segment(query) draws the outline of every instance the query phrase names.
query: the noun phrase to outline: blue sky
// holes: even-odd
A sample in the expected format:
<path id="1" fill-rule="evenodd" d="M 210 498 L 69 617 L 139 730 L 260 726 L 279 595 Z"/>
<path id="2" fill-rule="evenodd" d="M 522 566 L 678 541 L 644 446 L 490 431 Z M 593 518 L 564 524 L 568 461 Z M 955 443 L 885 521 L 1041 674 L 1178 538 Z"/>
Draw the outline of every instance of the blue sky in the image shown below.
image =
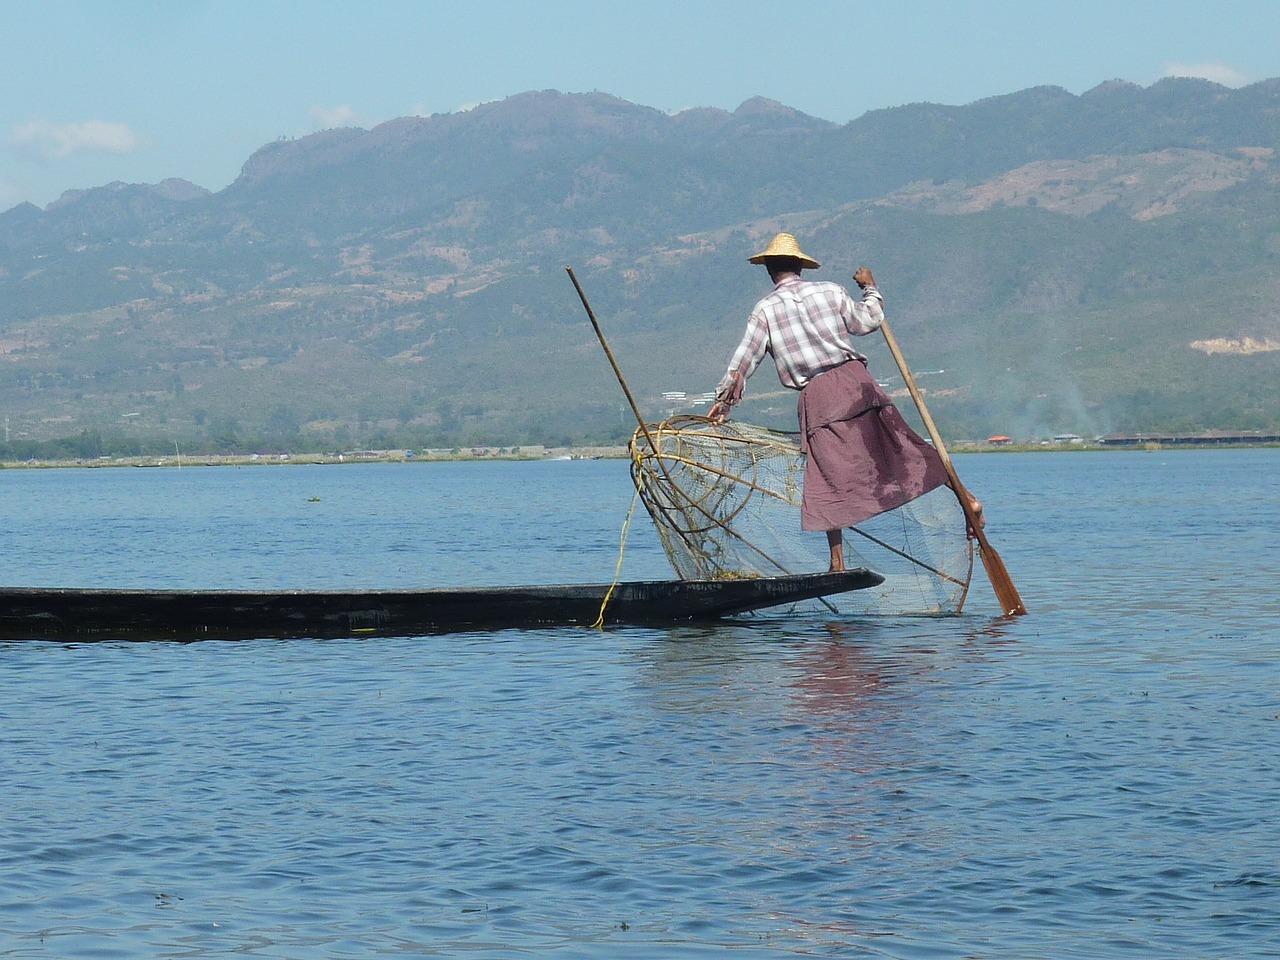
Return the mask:
<path id="1" fill-rule="evenodd" d="M 581 2 L 386 0 L 0 0 L 0 211 L 26 199 L 43 207 L 69 189 L 179 177 L 216 191 L 230 184 L 251 152 L 270 140 L 336 126 L 371 126 L 393 117 L 451 112 L 532 89 L 605 92 L 667 112 L 701 105 L 732 109 L 751 96 L 766 96 L 821 118 L 843 123 L 874 109 L 921 101 L 958 104 L 1050 83 L 1079 94 L 1110 78 L 1148 85 L 1169 74 L 1203 76 L 1235 87 L 1280 75 L 1280 0 L 933 0 L 811 0 L 794 4 L 748 0 Z"/>

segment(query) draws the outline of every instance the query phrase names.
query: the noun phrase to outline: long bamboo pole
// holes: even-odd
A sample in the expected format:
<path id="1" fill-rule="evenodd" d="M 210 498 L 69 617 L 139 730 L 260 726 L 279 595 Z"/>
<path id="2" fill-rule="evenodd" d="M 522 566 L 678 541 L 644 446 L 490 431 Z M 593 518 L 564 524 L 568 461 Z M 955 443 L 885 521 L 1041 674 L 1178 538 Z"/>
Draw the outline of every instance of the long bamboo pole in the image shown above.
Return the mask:
<path id="1" fill-rule="evenodd" d="M 1024 615 L 1027 611 L 1002 559 L 989 542 L 983 530 L 981 519 L 971 507 L 972 497 L 961 482 L 926 405 L 887 321 L 881 323 L 882 332 L 944 467 L 971 530 L 979 545 L 980 557 L 1005 616 Z"/>
<path id="2" fill-rule="evenodd" d="M 650 448 L 656 456 L 659 450 L 651 434 L 648 426 L 626 382 L 603 333 L 599 323 L 571 266 L 566 266 L 566 270 L 571 280 L 621 388 L 632 410 L 638 424 L 649 443 Z"/>
<path id="3" fill-rule="evenodd" d="M 632 410 L 640 430 L 648 442 L 652 456 L 656 461 L 659 469 L 672 489 L 679 489 L 670 474 L 667 462 L 670 458 L 663 455 L 629 388 L 591 306 L 571 266 L 565 266 L 571 280 L 618 382 Z M 714 515 L 701 505 L 690 501 L 695 508 L 714 524 L 745 543 L 787 575 L 792 575 L 784 566 L 744 539 L 721 518 Z"/>

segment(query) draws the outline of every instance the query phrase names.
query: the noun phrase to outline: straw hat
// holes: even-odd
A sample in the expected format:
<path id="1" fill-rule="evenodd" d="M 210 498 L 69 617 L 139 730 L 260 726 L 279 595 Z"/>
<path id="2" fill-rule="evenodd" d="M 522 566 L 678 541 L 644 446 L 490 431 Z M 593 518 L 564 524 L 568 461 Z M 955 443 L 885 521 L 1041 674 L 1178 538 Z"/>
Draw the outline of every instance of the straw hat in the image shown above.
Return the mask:
<path id="1" fill-rule="evenodd" d="M 763 251 L 750 257 L 749 262 L 755 264 L 763 264 L 768 258 L 777 257 L 790 257 L 799 260 L 802 266 L 809 269 L 816 269 L 820 267 L 820 263 L 802 252 L 795 237 L 788 233 L 779 233 L 772 240 L 767 248 Z"/>

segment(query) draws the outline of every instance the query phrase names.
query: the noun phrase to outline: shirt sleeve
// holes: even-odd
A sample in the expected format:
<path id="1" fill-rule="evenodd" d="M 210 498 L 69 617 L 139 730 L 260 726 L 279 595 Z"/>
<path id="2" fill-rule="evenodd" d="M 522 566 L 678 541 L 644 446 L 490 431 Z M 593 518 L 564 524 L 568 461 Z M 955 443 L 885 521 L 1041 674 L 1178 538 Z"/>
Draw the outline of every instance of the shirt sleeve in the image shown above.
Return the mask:
<path id="1" fill-rule="evenodd" d="M 767 326 L 762 316 L 753 313 L 748 322 L 744 336 L 732 356 L 726 373 L 719 383 L 716 390 L 716 400 L 731 406 L 740 402 L 746 379 L 752 375 L 767 352 L 769 340 Z"/>
<path id="2" fill-rule="evenodd" d="M 877 288 L 869 285 L 863 289 L 863 301 L 853 300 L 852 295 L 848 297 L 848 314 L 846 320 L 846 327 L 850 333 L 856 336 L 863 336 L 879 329 L 884 319 L 883 298 Z"/>

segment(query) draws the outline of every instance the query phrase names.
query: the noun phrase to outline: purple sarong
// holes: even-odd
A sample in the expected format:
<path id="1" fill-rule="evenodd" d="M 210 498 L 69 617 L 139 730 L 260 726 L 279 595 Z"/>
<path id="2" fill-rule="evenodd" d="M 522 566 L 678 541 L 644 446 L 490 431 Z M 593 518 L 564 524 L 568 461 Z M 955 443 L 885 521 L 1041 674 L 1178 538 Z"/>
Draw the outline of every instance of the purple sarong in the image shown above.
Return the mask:
<path id="1" fill-rule="evenodd" d="M 937 451 L 911 429 L 892 402 L 860 361 L 851 361 L 815 377 L 801 391 L 799 405 L 801 444 L 807 458 L 803 484 L 801 522 L 802 530 L 823 531 L 847 528 L 908 502 L 948 482 L 945 468 Z"/>

